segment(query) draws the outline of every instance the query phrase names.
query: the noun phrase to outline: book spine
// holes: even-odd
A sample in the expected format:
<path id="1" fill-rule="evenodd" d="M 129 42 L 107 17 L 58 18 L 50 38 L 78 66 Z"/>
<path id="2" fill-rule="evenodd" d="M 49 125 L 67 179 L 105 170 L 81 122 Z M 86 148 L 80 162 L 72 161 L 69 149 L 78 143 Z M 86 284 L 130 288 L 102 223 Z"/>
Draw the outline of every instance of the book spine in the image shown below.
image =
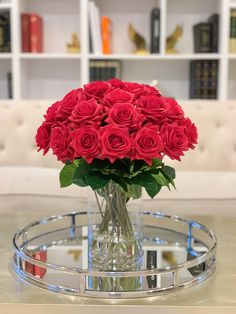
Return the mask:
<path id="1" fill-rule="evenodd" d="M 39 53 L 43 52 L 43 27 L 42 18 L 36 14 L 31 14 L 30 17 L 30 51 L 33 53 Z"/>
<path id="2" fill-rule="evenodd" d="M 232 53 L 236 53 L 236 10 L 231 10 L 230 21 L 230 35 L 229 52 Z"/>
<path id="3" fill-rule="evenodd" d="M 200 53 L 205 53 L 212 52 L 212 23 L 200 23 L 194 26 L 194 48 L 195 52 Z"/>
<path id="4" fill-rule="evenodd" d="M 111 54 L 111 48 L 112 30 L 112 23 L 110 19 L 106 16 L 102 16 L 101 23 L 102 42 L 102 50 L 103 54 Z"/>
<path id="5" fill-rule="evenodd" d="M 10 14 L 8 13 L 3 13 L 1 14 L 0 15 L 0 52 L 10 52 L 11 50 L 11 45 L 10 26 Z"/>
<path id="6" fill-rule="evenodd" d="M 160 9 L 158 8 L 154 8 L 151 12 L 151 49 L 151 53 L 159 53 L 160 49 Z"/>
<path id="7" fill-rule="evenodd" d="M 8 72 L 7 75 L 8 91 L 8 98 L 11 99 L 13 98 L 12 89 L 12 73 L 10 72 Z"/>
<path id="8" fill-rule="evenodd" d="M 25 13 L 21 15 L 21 22 L 22 40 L 22 52 L 30 52 L 30 14 L 27 14 Z"/>
<path id="9" fill-rule="evenodd" d="M 202 98 L 204 99 L 208 99 L 210 95 L 209 94 L 209 85 L 210 77 L 209 79 L 210 69 L 210 62 L 206 60 L 202 62 L 202 69 L 201 78 L 201 82 Z"/>
<path id="10" fill-rule="evenodd" d="M 219 33 L 219 14 L 214 14 L 209 18 L 209 22 L 212 23 L 212 52 L 218 52 Z"/>

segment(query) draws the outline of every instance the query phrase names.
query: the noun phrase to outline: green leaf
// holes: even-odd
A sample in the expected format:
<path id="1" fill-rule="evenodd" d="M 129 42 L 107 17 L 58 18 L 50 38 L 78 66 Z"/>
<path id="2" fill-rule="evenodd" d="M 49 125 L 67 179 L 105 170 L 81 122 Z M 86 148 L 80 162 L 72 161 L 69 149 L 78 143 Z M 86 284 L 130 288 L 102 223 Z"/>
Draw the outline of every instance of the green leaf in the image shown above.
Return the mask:
<path id="1" fill-rule="evenodd" d="M 161 189 L 161 186 L 151 174 L 147 172 L 143 172 L 134 177 L 130 179 L 130 183 L 133 184 L 139 185 L 144 187 L 146 191 L 152 199 Z"/>
<path id="2" fill-rule="evenodd" d="M 130 173 L 131 161 L 128 159 L 117 159 L 109 168 L 117 170 L 118 173 L 124 173 L 128 174 Z"/>
<path id="3" fill-rule="evenodd" d="M 89 164 L 89 169 L 95 170 L 99 170 L 107 168 L 109 165 L 110 164 L 108 159 L 102 160 L 96 159 L 95 158 L 91 164 Z"/>
<path id="4" fill-rule="evenodd" d="M 60 172 L 60 177 L 59 175 L 60 181 L 60 185 L 61 187 L 65 187 L 71 185 L 73 182 L 74 173 L 75 173 L 77 166 L 73 164 L 66 164 L 62 169 Z"/>
<path id="5" fill-rule="evenodd" d="M 153 176 L 160 185 L 165 186 L 169 186 L 170 181 L 169 183 L 169 181 L 164 175 L 160 170 L 158 174 L 154 174 Z"/>
<path id="6" fill-rule="evenodd" d="M 121 186 L 121 187 L 126 193 L 128 190 L 127 182 L 120 176 L 116 174 L 111 174 L 110 176 L 113 181 Z"/>
<path id="7" fill-rule="evenodd" d="M 142 168 L 147 166 L 148 165 L 144 162 L 146 161 L 140 160 L 135 160 L 134 163 L 133 172 L 135 173 L 141 170 Z"/>
<path id="8" fill-rule="evenodd" d="M 168 167 L 166 168 L 171 168 L 166 171 L 168 172 L 164 171 L 163 170 L 164 167 L 163 166 L 160 170 L 160 171 L 165 177 L 168 181 L 170 185 L 171 184 L 174 188 L 175 190 L 176 188 L 176 187 L 173 179 L 175 178 L 175 170 L 172 168 L 167 166 L 165 166 L 165 168 Z M 168 189 L 170 189 L 169 187 L 168 185 Z M 171 176 L 173 177 L 172 179 Z"/>
<path id="9" fill-rule="evenodd" d="M 161 169 L 161 171 L 165 173 L 165 175 L 172 179 L 172 180 L 175 179 L 176 175 L 175 177 L 175 169 L 169 166 L 163 166 Z"/>
<path id="10" fill-rule="evenodd" d="M 89 166 L 85 163 L 80 165 L 79 165 L 76 170 L 74 174 L 73 181 L 73 183 L 79 186 L 84 187 L 88 186 L 89 185 L 87 181 L 88 167 Z"/>
<path id="11" fill-rule="evenodd" d="M 95 190 L 100 189 L 106 186 L 110 180 L 110 177 L 101 173 L 102 172 L 96 171 L 89 171 L 86 177 L 88 185 L 90 185 L 93 190 Z"/>
<path id="12" fill-rule="evenodd" d="M 128 191 L 127 196 L 128 198 L 139 199 L 141 197 L 142 193 L 142 191 L 141 186 L 132 184 L 133 185 L 129 185 L 128 187 Z"/>
<path id="13" fill-rule="evenodd" d="M 163 164 L 162 160 L 155 158 L 152 160 L 152 167 L 156 168 L 164 165 L 164 162 Z"/>

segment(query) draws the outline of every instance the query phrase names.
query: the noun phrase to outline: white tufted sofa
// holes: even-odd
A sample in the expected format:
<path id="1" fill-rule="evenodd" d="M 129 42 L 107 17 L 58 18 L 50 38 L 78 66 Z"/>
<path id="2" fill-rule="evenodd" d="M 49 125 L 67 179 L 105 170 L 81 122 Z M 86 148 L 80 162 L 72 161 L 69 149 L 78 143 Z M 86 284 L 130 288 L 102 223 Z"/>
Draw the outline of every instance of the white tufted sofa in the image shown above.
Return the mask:
<path id="1" fill-rule="evenodd" d="M 176 178 L 177 191 L 169 192 L 166 188 L 161 192 L 158 197 L 163 200 L 191 199 L 236 198 L 236 102 L 224 102 L 208 101 L 204 103 L 195 101 L 188 102 L 183 100 L 181 103 L 186 113 L 195 123 L 199 130 L 199 144 L 196 150 L 189 152 L 182 159 L 182 163 L 170 161 L 167 161 L 176 167 L 177 171 L 177 180 Z M 64 189 L 59 189 L 58 173 L 61 166 L 55 159 L 54 156 L 48 155 L 43 158 L 41 153 L 37 153 L 34 141 L 35 133 L 50 102 L 18 102 L 0 101 L 0 194 L 38 194 L 70 196 L 84 195 L 84 191 L 77 187 L 71 187 Z"/>

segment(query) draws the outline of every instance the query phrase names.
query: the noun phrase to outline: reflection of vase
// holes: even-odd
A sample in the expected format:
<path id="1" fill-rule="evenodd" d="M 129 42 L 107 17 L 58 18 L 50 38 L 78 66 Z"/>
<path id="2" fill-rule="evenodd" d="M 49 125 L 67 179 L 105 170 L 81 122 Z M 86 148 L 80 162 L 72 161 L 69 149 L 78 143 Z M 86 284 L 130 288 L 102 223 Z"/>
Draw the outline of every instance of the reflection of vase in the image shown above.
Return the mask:
<path id="1" fill-rule="evenodd" d="M 136 218 L 134 222 L 132 216 L 128 214 L 127 207 L 128 198 L 126 193 L 121 189 L 119 185 L 111 181 L 105 188 L 98 190 L 94 193 L 94 196 L 97 206 L 95 206 L 97 212 L 99 210 L 102 217 L 100 225 L 92 223 L 89 227 L 90 238 L 89 245 L 89 268 L 98 271 L 134 271 L 140 269 L 142 262 L 143 255 L 142 248 L 142 240 L 141 231 Z M 90 287 L 105 291 L 134 290 L 140 287 L 140 278 L 118 278 L 114 277 L 106 278 L 101 277 L 90 280 Z M 133 217 L 138 217 L 136 213 Z"/>

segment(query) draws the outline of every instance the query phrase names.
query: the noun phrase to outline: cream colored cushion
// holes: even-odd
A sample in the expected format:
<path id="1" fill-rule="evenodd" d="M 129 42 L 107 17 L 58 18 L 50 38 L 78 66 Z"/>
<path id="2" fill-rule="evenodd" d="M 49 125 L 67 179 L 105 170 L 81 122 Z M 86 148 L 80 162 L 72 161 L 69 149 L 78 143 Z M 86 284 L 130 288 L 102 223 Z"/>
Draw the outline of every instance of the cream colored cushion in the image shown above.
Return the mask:
<path id="1" fill-rule="evenodd" d="M 59 169 L 54 169 L 31 167 L 0 167 L 0 195 L 9 194 L 30 194 L 56 196 L 70 196 L 82 198 L 85 198 L 87 194 L 86 189 L 74 185 L 64 188 L 60 188 L 59 179 Z M 236 198 L 236 172 L 202 172 L 204 171 L 195 172 L 191 171 L 187 172 L 178 171 L 176 181 L 177 191 L 173 190 L 170 192 L 167 188 L 163 188 L 161 192 L 158 194 L 157 198 L 162 199 L 213 199 Z M 144 193 L 144 198 L 149 199 L 146 193 Z"/>

